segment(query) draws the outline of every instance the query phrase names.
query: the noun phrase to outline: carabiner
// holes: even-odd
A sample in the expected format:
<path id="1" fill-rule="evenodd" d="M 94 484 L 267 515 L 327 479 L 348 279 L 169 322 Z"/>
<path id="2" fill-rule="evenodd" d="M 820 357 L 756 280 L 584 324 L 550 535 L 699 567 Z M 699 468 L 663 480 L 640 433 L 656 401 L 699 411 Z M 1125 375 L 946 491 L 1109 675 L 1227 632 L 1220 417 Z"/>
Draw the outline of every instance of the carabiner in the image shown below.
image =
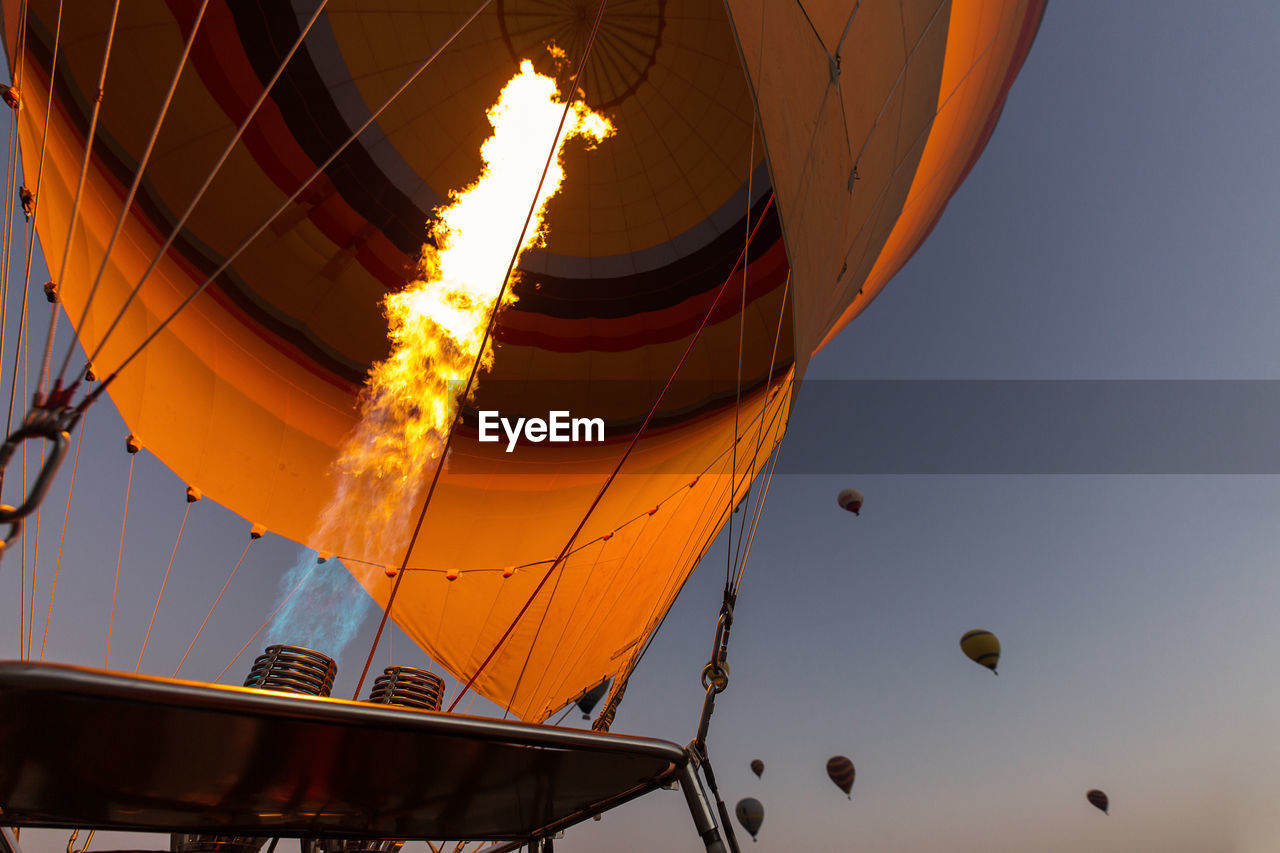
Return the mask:
<path id="1" fill-rule="evenodd" d="M 0 474 L 4 471 L 19 444 L 30 439 L 43 439 L 49 441 L 53 446 L 23 502 L 16 507 L 0 504 L 0 524 L 11 523 L 10 537 L 6 537 L 5 542 L 10 541 L 16 523 L 34 511 L 49 489 L 68 448 L 70 436 L 68 430 L 75 418 L 75 413 L 62 408 L 56 409 L 43 407 L 37 404 L 29 410 L 21 426 L 10 435 L 0 447 Z"/>

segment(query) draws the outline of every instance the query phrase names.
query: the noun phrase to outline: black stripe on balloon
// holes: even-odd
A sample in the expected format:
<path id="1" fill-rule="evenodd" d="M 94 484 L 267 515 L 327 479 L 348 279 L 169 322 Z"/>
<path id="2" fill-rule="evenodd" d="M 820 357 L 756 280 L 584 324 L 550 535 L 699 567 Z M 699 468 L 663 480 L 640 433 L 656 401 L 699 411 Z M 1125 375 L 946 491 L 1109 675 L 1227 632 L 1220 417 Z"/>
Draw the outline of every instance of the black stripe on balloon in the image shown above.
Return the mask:
<path id="1" fill-rule="evenodd" d="M 417 257 L 426 238 L 423 226 L 429 214 L 417 207 L 407 194 L 386 176 L 360 144 L 350 145 L 324 172 L 342 198 L 357 214 L 384 234 L 392 244 L 411 259 Z M 316 165 L 323 162 L 350 137 L 353 129 L 341 114 L 304 44 L 291 60 L 272 92 L 271 100 L 277 105 L 294 139 Z M 275 74 L 287 49 L 297 40 L 301 28 L 292 3 L 227 3 L 227 7 L 234 21 L 246 56 L 263 85 Z M 424 51 L 429 51 L 432 45 L 423 45 Z"/>

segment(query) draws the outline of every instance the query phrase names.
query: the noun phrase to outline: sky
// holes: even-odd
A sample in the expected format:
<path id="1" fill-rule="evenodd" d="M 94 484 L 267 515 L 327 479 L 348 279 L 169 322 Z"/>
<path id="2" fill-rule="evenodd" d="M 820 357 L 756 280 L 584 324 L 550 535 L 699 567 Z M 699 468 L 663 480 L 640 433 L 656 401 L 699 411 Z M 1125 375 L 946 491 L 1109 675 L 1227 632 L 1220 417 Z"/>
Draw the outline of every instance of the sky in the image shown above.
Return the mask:
<path id="1" fill-rule="evenodd" d="M 742 587 L 730 652 L 732 679 L 711 723 L 709 750 L 726 800 L 757 796 L 767 810 L 757 850 L 856 849 L 863 851 L 1265 853 L 1280 849 L 1278 713 L 1280 470 L 1186 471 L 1176 450 L 1142 475 L 1084 463 L 1058 470 L 858 471 L 859 454 L 839 453 L 857 410 L 832 417 L 821 390 L 849 380 L 1279 380 L 1279 159 L 1280 7 L 1268 2 L 1148 4 L 1063 0 L 1052 3 L 991 142 L 925 245 L 874 304 L 813 361 L 793 419 L 834 448 L 829 472 L 786 446 Z M 128 467 L 122 422 L 104 405 L 85 424 L 72 536 L 67 541 L 45 659 L 100 666 Z M 683 592 L 628 689 L 614 730 L 688 742 L 702 702 L 699 680 L 719 608 L 722 539 Z M 132 671 L 184 510 L 182 482 L 146 453 L 138 454 L 110 664 Z M 193 507 L 175 569 L 182 579 L 167 592 L 140 670 L 169 675 L 248 537 L 244 521 L 206 500 Z M 298 548 L 270 535 L 253 546 L 232 606 L 222 608 L 183 667 L 183 676 L 212 680 L 261 623 Z M 568 832 L 557 850 L 701 850 L 680 794 L 663 790 Z M 972 627 L 995 631 L 1004 648 L 998 679 L 962 657 L 957 639 Z M 825 778 L 825 760 L 848 754 L 858 769 L 851 802 Z M 11 553 L 0 568 L 0 599 L 9 613 L 18 599 Z M 857 519 L 834 505 L 846 485 L 863 490 L 867 504 Z M 27 850 L 61 850 L 66 833 L 28 831 Z M 1189 386 L 1169 419 L 1196 413 L 1204 386 Z M 1112 797 L 1109 818 L 1089 807 L 1083 793 L 1097 786 Z M 49 572 L 58 525 L 45 523 L 40 572 Z M 68 469 L 43 508 L 61 519 Z M 0 629 L 0 657 L 16 657 L 17 630 Z M 349 649 L 367 650 L 374 623 L 366 620 Z M 397 662 L 415 662 L 404 636 L 394 633 Z M 756 756 L 767 764 L 762 780 L 747 769 Z M 1211 449 L 1218 436 L 1208 427 L 1198 439 Z M 354 680 L 355 652 L 339 670 Z"/>

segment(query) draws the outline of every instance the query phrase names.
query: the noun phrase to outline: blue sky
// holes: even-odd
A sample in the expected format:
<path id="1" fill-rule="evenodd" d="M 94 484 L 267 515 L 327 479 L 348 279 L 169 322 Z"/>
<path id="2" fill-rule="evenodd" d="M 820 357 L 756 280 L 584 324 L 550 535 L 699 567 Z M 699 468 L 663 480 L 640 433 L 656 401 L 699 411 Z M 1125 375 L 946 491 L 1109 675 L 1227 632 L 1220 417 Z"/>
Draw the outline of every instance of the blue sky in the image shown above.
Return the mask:
<path id="1" fill-rule="evenodd" d="M 1278 712 L 1280 479 L 1273 476 L 868 476 L 836 471 L 776 478 L 742 591 L 730 655 L 734 678 L 712 721 L 711 751 L 726 798 L 756 796 L 766 805 L 759 850 L 854 847 L 866 851 L 1131 851 L 1268 853 L 1280 847 Z M 869 310 L 811 364 L 811 379 L 1280 379 L 1280 319 L 1279 159 L 1280 7 L 1264 2 L 1147 4 L 1058 0 L 1052 4 L 990 145 L 925 246 Z M 77 490 L 95 497 L 75 505 L 47 659 L 100 665 L 103 597 L 109 598 L 127 466 L 123 425 L 102 407 L 89 416 Z M 721 541 L 682 595 L 630 687 L 615 729 L 685 741 L 692 737 L 700 704 L 699 681 L 719 604 Z M 183 510 L 183 484 L 146 453 L 138 457 L 112 666 L 132 670 Z M 178 559 L 184 579 L 167 593 L 142 670 L 169 674 L 242 548 L 248 525 L 207 500 L 194 508 Z M 236 608 L 224 608 L 182 673 L 211 679 L 258 626 L 297 547 L 269 536 L 253 547 Z M 570 832 L 558 850 L 701 850 L 678 793 L 660 793 Z M 1005 645 L 999 679 L 965 660 L 957 638 L 971 627 L 994 630 Z M 825 759 L 848 754 L 859 769 L 851 803 L 824 778 Z M 833 497 L 846 484 L 860 487 L 868 501 L 860 519 L 839 511 Z M 30 850 L 61 850 L 65 833 L 24 833 Z M 1111 794 L 1113 815 L 1104 818 L 1083 801 L 1092 786 Z M 10 555 L 0 573 L 0 599 L 18 601 Z M 795 418 L 821 424 L 824 416 L 801 392 Z M 0 631 L 0 656 L 16 657 L 16 630 Z M 64 487 L 56 487 L 44 509 L 61 516 Z M 767 762 L 761 781 L 746 766 L 756 756 Z M 367 649 L 371 620 L 351 646 Z"/>

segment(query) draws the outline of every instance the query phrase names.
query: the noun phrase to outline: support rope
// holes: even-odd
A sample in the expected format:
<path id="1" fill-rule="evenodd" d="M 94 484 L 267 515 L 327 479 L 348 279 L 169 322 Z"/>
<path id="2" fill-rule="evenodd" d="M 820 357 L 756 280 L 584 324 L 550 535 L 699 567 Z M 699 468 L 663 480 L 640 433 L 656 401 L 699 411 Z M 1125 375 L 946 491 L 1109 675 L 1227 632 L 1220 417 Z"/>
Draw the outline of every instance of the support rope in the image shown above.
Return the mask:
<path id="1" fill-rule="evenodd" d="M 766 392 L 772 386 L 776 365 L 777 353 L 780 342 L 780 335 L 785 317 L 790 280 L 790 275 L 788 274 L 781 299 L 778 318 L 775 329 L 775 337 L 770 357 L 768 377 L 765 384 Z M 751 494 L 751 490 L 756 476 L 755 463 L 763 446 L 765 430 L 761 418 L 761 427 L 753 454 L 751 472 L 747 482 L 747 493 L 744 499 L 749 501 Z M 761 510 L 761 501 L 757 499 L 753 512 L 758 515 Z M 735 570 L 741 559 L 740 555 L 734 554 L 734 564 Z M 746 521 L 744 517 L 743 524 L 745 528 Z M 768 406 L 767 399 L 764 405 Z"/>
<path id="2" fill-rule="evenodd" d="M 3 238 L 0 242 L 0 254 L 3 258 L 3 263 L 0 267 L 0 314 L 7 313 L 8 291 L 13 243 L 12 237 L 13 209 L 13 196 L 15 188 L 17 165 L 17 110 L 11 111 L 9 126 L 9 154 L 6 167 L 7 187 L 7 197 L 4 218 L 4 229 Z M 4 332 L 5 325 L 0 315 L 0 360 L 2 362 Z"/>
<path id="3" fill-rule="evenodd" d="M 84 410 L 99 398 L 125 368 L 131 363 L 214 281 L 292 204 L 360 135 L 380 117 L 383 112 L 402 95 L 434 61 L 493 0 L 482 0 L 481 4 L 472 14 L 432 55 L 428 57 L 400 87 L 360 126 L 255 230 L 137 346 L 103 382 L 80 403 L 79 409 Z M 106 341 L 105 336 L 89 359 L 91 363 Z M 123 315 L 123 307 L 108 332 L 114 330 Z M 130 303 L 141 286 L 141 281 L 134 289 L 129 298 Z"/>
<path id="4" fill-rule="evenodd" d="M 728 498 L 731 512 L 736 495 L 736 478 L 737 447 L 739 442 L 743 360 L 745 343 L 745 319 L 749 266 L 749 247 L 751 236 L 751 208 L 753 201 L 754 153 L 757 122 L 757 110 L 752 105 L 752 124 L 750 137 L 747 190 L 747 214 L 745 220 L 745 230 L 743 254 L 743 278 L 739 316 L 734 419 L 734 434 L 732 442 L 731 487 Z M 731 514 L 728 529 L 728 547 L 726 553 L 726 588 L 729 584 L 732 571 L 733 539 L 733 522 Z"/>
<path id="5" fill-rule="evenodd" d="M 206 616 L 183 655 L 178 665 L 174 670 L 173 677 L 176 678 L 218 605 L 230 583 L 243 563 L 253 543 L 257 539 L 251 536 L 234 567 L 219 591 L 214 603 L 210 608 Z"/>
<path id="6" fill-rule="evenodd" d="M 577 537 L 617 476 L 655 415 L 660 405 L 689 356 L 709 321 L 721 297 L 734 277 L 744 256 L 740 254 L 726 279 L 717 290 L 704 316 L 663 388 L 614 469 L 604 483 L 559 555 L 534 589 L 529 598 L 476 671 L 469 679 L 450 707 L 450 712 L 469 690 L 509 637 L 555 569 L 570 551 Z M 772 205 L 775 197 L 771 194 L 752 233 L 752 238 Z"/>
<path id="7" fill-rule="evenodd" d="M 20 315 L 20 330 L 25 328 L 26 312 L 36 232 L 35 226 L 40 203 L 44 167 L 47 150 L 48 132 L 57 73 L 63 6 L 62 0 L 59 1 L 50 71 L 49 82 L 35 185 L 33 197 L 31 218 L 27 225 L 27 240 L 24 264 L 24 276 L 23 297 Z M 11 430 L 14 395 L 11 389 L 6 426 L 6 437 Z M 0 468 L 0 490 L 4 485 L 5 471 Z M 21 350 L 23 337 L 21 330 L 16 349 Z M 14 383 L 19 364 L 15 355 Z M 0 341 L 3 341 L 3 327 L 0 325 Z M 0 310 L 0 317 L 6 316 L 6 312 Z"/>
<path id="8" fill-rule="evenodd" d="M 188 501 L 171 554 L 157 597 L 153 611 L 135 667 L 135 673 L 139 672 L 140 665 L 148 645 L 150 636 L 173 564 L 175 560 L 190 512 L 194 502 Z"/>
<path id="9" fill-rule="evenodd" d="M 203 0 L 197 14 L 154 125 L 117 220 L 115 228 L 103 252 L 102 260 L 87 297 L 76 328 L 83 328 L 113 250 L 132 206 L 162 126 L 171 105 L 173 97 L 205 15 L 209 0 Z M 61 386 L 78 341 L 73 336 L 57 376 L 56 384 Z M 65 272 L 67 254 L 64 252 L 63 267 Z M 61 272 L 57 283 L 62 284 Z"/>
<path id="10" fill-rule="evenodd" d="M 131 490 L 136 454 L 131 453 L 129 471 L 124 500 L 124 507 L 121 527 L 120 540 L 111 607 L 104 659 L 104 668 L 109 668 L 109 657 L 122 561 Z"/>
<path id="11" fill-rule="evenodd" d="M 297 38 L 224 149 L 183 213 L 171 229 L 165 241 L 158 250 L 88 358 L 89 363 L 94 363 L 112 334 L 144 284 L 177 238 L 186 222 L 207 191 L 263 104 L 294 55 L 303 42 L 329 0 L 322 0 Z M 221 273 L 221 268 L 214 276 Z"/>
<path id="12" fill-rule="evenodd" d="M 85 431 L 85 422 L 81 422 L 71 473 L 66 505 L 50 594 L 48 610 L 44 627 L 40 658 L 43 662 L 54 604 L 67 528 L 78 467 L 78 461 Z"/>
<path id="13" fill-rule="evenodd" d="M 86 137 L 84 154 L 70 213 L 59 271 L 53 282 L 60 286 L 64 279 L 73 243 L 82 196 L 96 138 L 96 130 L 105 93 L 105 84 L 118 18 L 120 0 L 114 1 L 96 89 L 97 94 L 92 110 Z M 43 388 L 49 376 L 53 350 L 57 313 L 56 308 L 51 313 L 44 354 L 38 386 Z M 73 335 L 72 348 L 76 344 Z"/>

